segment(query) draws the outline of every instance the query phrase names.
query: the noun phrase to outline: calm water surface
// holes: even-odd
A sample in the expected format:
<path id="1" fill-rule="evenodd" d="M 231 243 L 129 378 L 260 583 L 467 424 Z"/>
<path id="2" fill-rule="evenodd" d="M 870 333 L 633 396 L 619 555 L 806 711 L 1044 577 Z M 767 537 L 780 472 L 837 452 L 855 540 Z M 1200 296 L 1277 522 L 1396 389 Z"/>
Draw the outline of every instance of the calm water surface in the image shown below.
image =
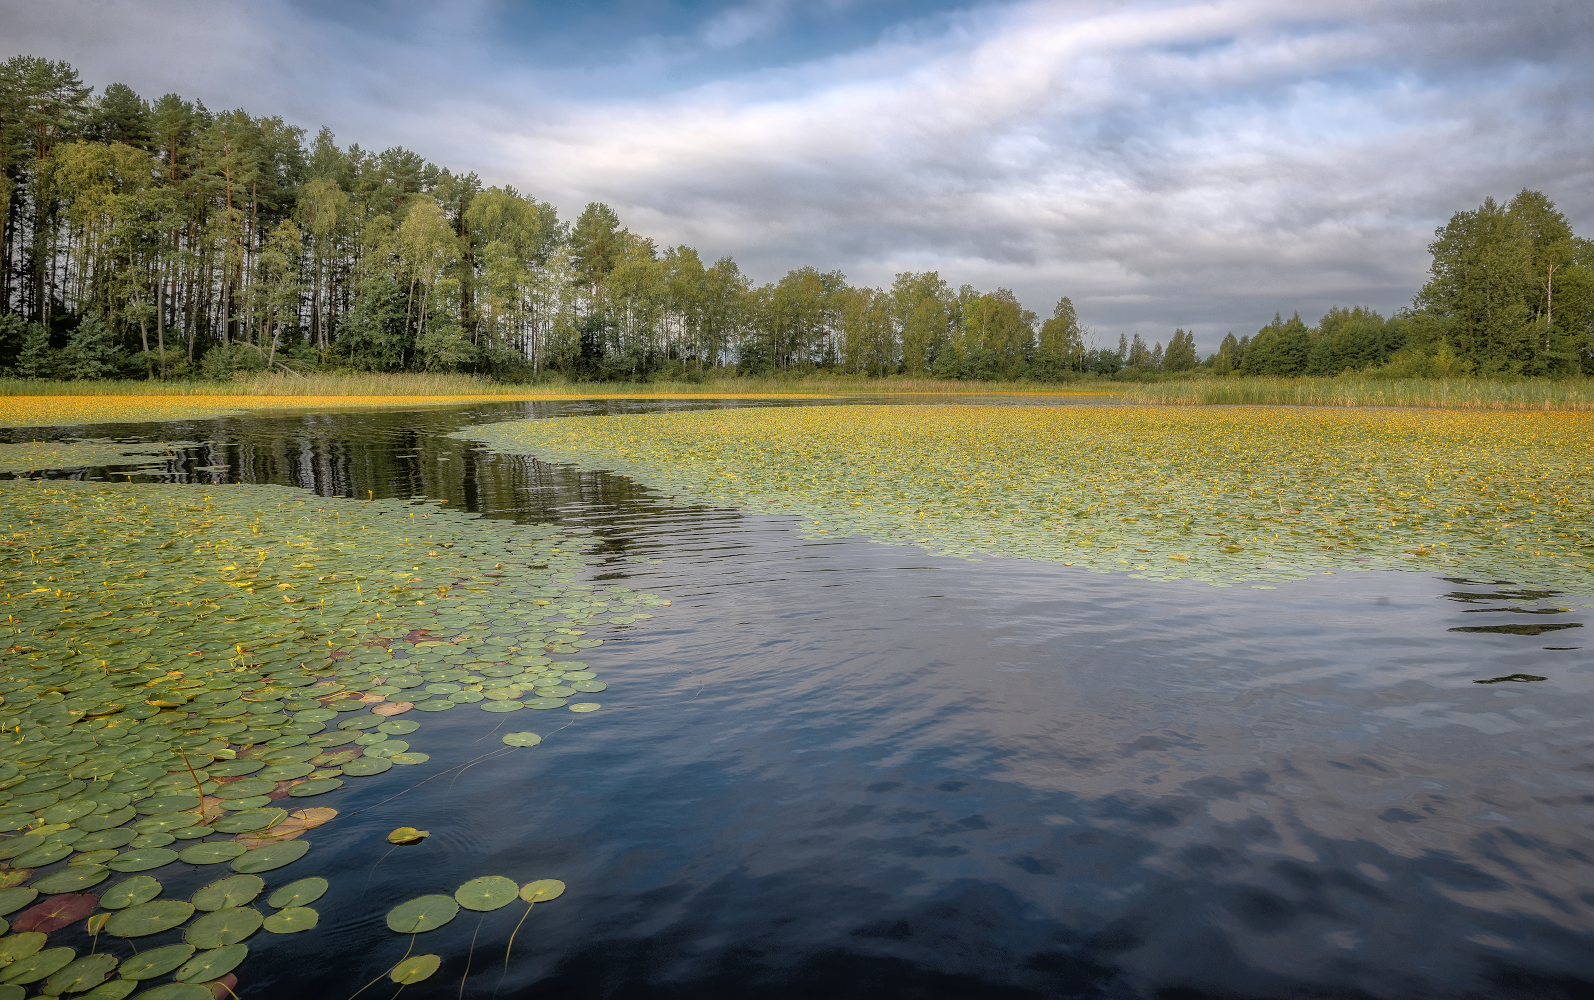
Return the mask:
<path id="1" fill-rule="evenodd" d="M 168 480 L 289 483 L 331 495 L 428 497 L 491 516 L 590 527 L 604 562 L 591 575 L 672 598 L 651 622 L 589 634 L 609 641 L 584 656 L 610 685 L 601 712 L 560 733 L 566 718 L 536 717 L 545 742 L 404 791 L 415 782 L 498 747 L 503 718 L 463 709 L 427 717 L 419 744 L 431 762 L 357 782 L 324 800 L 343 815 L 314 834 L 316 873 L 332 879 L 318 930 L 289 938 L 257 935 L 242 975 L 244 996 L 347 997 L 406 951 L 382 920 L 395 903 L 488 873 L 565 879 L 571 890 L 526 920 L 505 973 L 504 946 L 524 907 L 462 916 L 415 946 L 445 956 L 440 973 L 405 996 L 714 997 L 1585 997 L 1594 993 L 1594 670 L 1577 629 L 1530 635 L 1453 629 L 1583 622 L 1585 596 L 1527 592 L 1508 584 L 1389 573 L 1324 576 L 1270 590 L 1142 581 L 1017 560 L 960 561 L 854 539 L 804 540 L 790 519 L 678 506 L 623 478 L 482 453 L 441 434 L 491 420 L 723 404 L 608 401 L 253 417 L 59 430 L 54 435 L 209 441 L 168 468 Z M 384 834 L 400 823 L 433 831 L 423 848 L 388 852 Z"/>

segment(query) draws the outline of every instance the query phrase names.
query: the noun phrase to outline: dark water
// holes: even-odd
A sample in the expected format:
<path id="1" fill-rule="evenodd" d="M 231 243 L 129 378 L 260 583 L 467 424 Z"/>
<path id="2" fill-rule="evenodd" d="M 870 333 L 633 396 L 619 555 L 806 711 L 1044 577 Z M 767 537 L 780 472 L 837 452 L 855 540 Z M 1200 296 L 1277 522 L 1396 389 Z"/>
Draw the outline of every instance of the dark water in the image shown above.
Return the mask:
<path id="1" fill-rule="evenodd" d="M 500 718 L 464 708 L 426 718 L 427 764 L 360 781 L 324 800 L 343 814 L 313 835 L 317 873 L 332 879 L 318 930 L 286 939 L 259 934 L 241 974 L 243 996 L 346 997 L 400 958 L 409 943 L 382 925 L 392 904 L 484 874 L 563 878 L 571 890 L 526 919 L 505 974 L 504 945 L 525 907 L 462 916 L 415 944 L 445 957 L 440 972 L 404 996 L 673 997 L 1580 997 L 1594 994 L 1594 671 L 1581 641 L 1581 628 L 1532 635 L 1454 630 L 1583 622 L 1582 599 L 1494 583 L 1392 573 L 1324 576 L 1270 590 L 1142 581 L 1017 560 L 959 561 L 857 540 L 806 541 L 783 518 L 675 507 L 625 479 L 484 454 L 437 435 L 482 420 L 643 408 L 645 404 L 510 404 L 405 413 L 253 417 L 72 432 L 219 442 L 184 458 L 174 478 L 287 483 L 338 495 L 428 496 L 497 517 L 560 521 L 593 529 L 605 562 L 593 576 L 665 595 L 675 604 L 584 655 L 610 684 L 601 713 L 565 735 L 539 717 L 545 742 L 403 791 L 416 781 L 497 747 Z M 400 823 L 433 831 L 424 847 L 389 852 L 382 836 Z M 385 979 L 362 996 L 392 996 Z"/>

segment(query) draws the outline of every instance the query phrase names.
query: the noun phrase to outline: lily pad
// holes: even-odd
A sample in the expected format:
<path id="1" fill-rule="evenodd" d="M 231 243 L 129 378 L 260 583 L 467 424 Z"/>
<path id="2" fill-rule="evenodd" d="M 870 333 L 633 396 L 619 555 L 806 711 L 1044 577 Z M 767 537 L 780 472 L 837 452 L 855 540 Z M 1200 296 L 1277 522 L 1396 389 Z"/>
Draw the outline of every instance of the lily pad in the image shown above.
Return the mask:
<path id="1" fill-rule="evenodd" d="M 6 967 L 41 950 L 48 937 L 46 932 L 23 932 L 12 934 L 0 939 L 0 968 Z"/>
<path id="2" fill-rule="evenodd" d="M 14 838 L 0 845 L 0 859 L 10 859 L 41 846 L 45 841 L 45 835 L 36 833 Z"/>
<path id="3" fill-rule="evenodd" d="M 522 900 L 532 903 L 549 901 L 563 894 L 566 888 L 565 883 L 557 879 L 544 879 L 528 883 L 521 887 L 519 894 Z"/>
<path id="4" fill-rule="evenodd" d="M 105 933 L 119 937 L 137 937 L 161 932 L 180 925 L 192 915 L 195 909 L 190 902 L 174 900 L 155 900 L 126 908 L 112 914 L 105 927 Z"/>
<path id="5" fill-rule="evenodd" d="M 71 925 L 91 914 L 99 903 L 94 895 L 80 894 L 65 894 L 55 896 L 24 911 L 11 922 L 12 930 L 18 932 L 40 932 L 49 933 Z"/>
<path id="6" fill-rule="evenodd" d="M 400 736 L 407 735 L 416 731 L 420 728 L 420 723 L 412 720 L 400 720 L 396 719 L 383 723 L 377 727 L 377 731 L 394 736 Z"/>
<path id="7" fill-rule="evenodd" d="M 179 859 L 188 864 L 201 865 L 214 864 L 232 860 L 245 852 L 245 848 L 241 845 L 230 841 L 216 841 L 197 844 L 187 847 L 178 854 Z"/>
<path id="8" fill-rule="evenodd" d="M 412 845 L 429 836 L 429 832 L 406 826 L 397 828 L 387 835 L 388 842 L 397 845 Z"/>
<path id="9" fill-rule="evenodd" d="M 263 780 L 280 781 L 297 779 L 309 774 L 316 769 L 313 764 L 295 762 L 274 765 L 260 772 L 257 777 Z"/>
<path id="10" fill-rule="evenodd" d="M 436 972 L 440 965 L 440 957 L 434 954 L 410 957 L 398 964 L 388 974 L 391 980 L 402 985 L 407 985 L 423 981 Z"/>
<path id="11" fill-rule="evenodd" d="M 564 707 L 567 703 L 564 699 L 539 697 L 534 699 L 529 699 L 522 703 L 526 709 L 549 710 Z"/>
<path id="12" fill-rule="evenodd" d="M 516 732 L 507 734 L 502 737 L 502 742 L 510 746 L 519 747 L 530 747 L 538 745 L 543 740 L 538 734 L 530 732 Z"/>
<path id="13" fill-rule="evenodd" d="M 276 786 L 276 781 L 253 777 L 249 777 L 225 784 L 216 793 L 217 797 L 224 800 L 248 798 L 266 794 L 274 790 Z"/>
<path id="14" fill-rule="evenodd" d="M 343 782 L 336 778 L 318 778 L 307 780 L 291 787 L 288 794 L 295 797 L 305 797 L 317 795 L 332 791 L 343 786 Z"/>
<path id="15" fill-rule="evenodd" d="M 108 878 L 110 873 L 105 867 L 94 865 L 81 865 L 54 872 L 34 882 L 32 886 L 42 893 L 77 893 L 98 884 Z"/>
<path id="16" fill-rule="evenodd" d="M 213 826 L 217 832 L 232 834 L 258 831 L 282 820 L 286 815 L 286 810 L 263 808 L 231 813 L 216 820 Z"/>
<path id="17" fill-rule="evenodd" d="M 509 700 L 502 701 L 484 701 L 478 706 L 481 710 L 492 713 L 506 713 L 520 710 L 523 707 L 536 707 L 529 705 L 524 706 L 521 702 Z"/>
<path id="18" fill-rule="evenodd" d="M 598 703 L 579 703 L 570 706 L 570 711 L 580 713 L 587 713 L 599 710 L 602 706 Z"/>
<path id="19" fill-rule="evenodd" d="M 135 805 L 137 813 L 145 815 L 158 815 L 192 810 L 200 806 L 198 795 L 186 794 L 174 794 L 172 795 L 162 795 L 143 800 Z"/>
<path id="20" fill-rule="evenodd" d="M 607 684 L 603 682 L 594 680 L 579 680 L 571 682 L 569 686 L 578 692 L 585 693 L 598 693 L 607 690 Z"/>
<path id="21" fill-rule="evenodd" d="M 285 908 L 265 918 L 263 926 L 266 931 L 276 934 L 294 933 L 311 929 L 317 925 L 319 918 L 317 911 L 306 906 L 294 906 Z"/>
<path id="22" fill-rule="evenodd" d="M 387 759 L 375 757 L 361 757 L 347 763 L 342 768 L 343 774 L 347 776 L 368 776 L 381 773 L 391 768 L 393 764 Z"/>
<path id="23" fill-rule="evenodd" d="M 252 902 L 264 888 L 264 880 L 255 875 L 243 874 L 227 877 L 211 883 L 196 891 L 191 900 L 197 910 L 209 912 L 229 907 L 240 907 Z"/>
<path id="24" fill-rule="evenodd" d="M 124 829 L 111 829 L 92 833 L 78 840 L 74 845 L 77 850 L 85 852 L 106 849 L 118 849 L 125 846 L 137 836 L 134 830 Z"/>
<path id="25" fill-rule="evenodd" d="M 207 913 L 195 921 L 185 932 L 184 938 L 186 942 L 202 949 L 212 949 L 235 944 L 248 938 L 261 927 L 263 920 L 262 914 L 254 908 L 245 906 L 229 906 Z"/>
<path id="26" fill-rule="evenodd" d="M 257 772 L 266 766 L 263 761 L 245 758 L 241 758 L 228 761 L 222 761 L 212 765 L 207 769 L 208 773 L 214 777 L 242 776 Z"/>
<path id="27" fill-rule="evenodd" d="M 191 944 L 177 943 L 144 951 L 125 961 L 121 967 L 120 974 L 122 978 L 132 980 L 143 980 L 157 977 L 173 971 L 191 958 L 196 950 Z"/>
<path id="28" fill-rule="evenodd" d="M 177 970 L 174 976 L 178 981 L 204 983 L 226 975 L 238 966 L 248 954 L 248 945 L 233 943 L 202 952 L 194 957 Z"/>
<path id="29" fill-rule="evenodd" d="M 389 911 L 386 918 L 387 927 L 396 932 L 406 934 L 426 932 L 445 925 L 455 917 L 459 910 L 459 905 L 451 896 L 435 895 L 422 896 L 408 901 Z"/>
<path id="30" fill-rule="evenodd" d="M 438 712 L 447 710 L 455 707 L 455 703 L 450 700 L 442 699 L 444 700 L 433 700 L 414 704 L 414 710 L 425 712 Z"/>
<path id="31" fill-rule="evenodd" d="M 231 865 L 234 871 L 242 873 L 257 873 L 276 869 L 296 861 L 309 851 L 310 844 L 303 840 L 295 840 L 282 843 L 272 844 L 249 851 L 234 860 Z"/>
<path id="32" fill-rule="evenodd" d="M 158 897 L 163 887 L 159 881 L 149 876 L 139 875 L 121 881 L 105 892 L 100 899 L 100 905 L 107 910 L 117 910 L 145 903 Z"/>
<path id="33" fill-rule="evenodd" d="M 491 911 L 506 905 L 516 899 L 519 891 L 519 885 L 512 880 L 501 876 L 483 876 L 468 881 L 455 891 L 454 898 L 462 907 L 474 911 Z"/>
<path id="34" fill-rule="evenodd" d="M 59 971 L 50 976 L 44 987 L 44 994 L 51 996 L 59 996 L 64 994 L 89 990 L 102 983 L 118 963 L 118 959 L 108 954 L 90 954 L 76 959 Z"/>
<path id="35" fill-rule="evenodd" d="M 0 970 L 0 978 L 7 983 L 19 986 L 24 986 L 46 978 L 61 970 L 75 959 L 76 951 L 68 946 L 40 951 Z"/>
<path id="36" fill-rule="evenodd" d="M 329 882 L 323 877 L 308 877 L 288 884 L 275 891 L 268 900 L 268 905 L 278 908 L 303 907 L 318 900 L 329 889 Z"/>
<path id="37" fill-rule="evenodd" d="M 106 867 L 114 871 L 127 873 L 145 871 L 160 867 L 178 859 L 178 852 L 160 847 L 150 847 L 128 851 L 119 855 L 108 863 Z"/>
<path id="38" fill-rule="evenodd" d="M 12 863 L 17 867 L 26 867 L 33 868 L 42 867 L 60 860 L 74 853 L 71 845 L 67 843 L 52 843 L 48 841 L 42 845 L 17 856 Z"/>

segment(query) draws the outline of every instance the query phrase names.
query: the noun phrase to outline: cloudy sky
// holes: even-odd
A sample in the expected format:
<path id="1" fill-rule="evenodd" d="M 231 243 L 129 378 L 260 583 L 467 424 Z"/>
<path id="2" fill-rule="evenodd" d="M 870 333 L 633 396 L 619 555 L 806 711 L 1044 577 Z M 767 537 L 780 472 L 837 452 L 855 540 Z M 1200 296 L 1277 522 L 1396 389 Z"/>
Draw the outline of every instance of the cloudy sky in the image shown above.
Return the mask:
<path id="1" fill-rule="evenodd" d="M 1175 326 L 1193 327 L 1207 350 L 1228 330 L 1250 333 L 1280 310 L 1313 320 L 1332 304 L 1368 304 L 1388 313 L 1408 302 L 1428 265 L 1424 246 L 1450 213 L 1530 186 L 1547 192 L 1583 235 L 1594 235 L 1594 4 L 1561 0 L 1471 2 L 1238 0 L 1210 2 L 1002 2 L 586 0 L 583 4 L 405 0 L 0 0 L 5 49 L 72 61 L 89 83 L 125 82 L 149 98 L 172 90 L 216 108 L 239 106 L 377 149 L 403 144 L 439 164 L 549 199 L 570 219 L 590 200 L 608 201 L 635 232 L 697 247 L 706 260 L 730 254 L 759 282 L 804 264 L 843 270 L 854 283 L 885 284 L 899 270 L 937 270 L 954 285 L 1007 286 L 1042 316 L 1066 293 L 1102 343 L 1133 330 L 1163 342 Z"/>

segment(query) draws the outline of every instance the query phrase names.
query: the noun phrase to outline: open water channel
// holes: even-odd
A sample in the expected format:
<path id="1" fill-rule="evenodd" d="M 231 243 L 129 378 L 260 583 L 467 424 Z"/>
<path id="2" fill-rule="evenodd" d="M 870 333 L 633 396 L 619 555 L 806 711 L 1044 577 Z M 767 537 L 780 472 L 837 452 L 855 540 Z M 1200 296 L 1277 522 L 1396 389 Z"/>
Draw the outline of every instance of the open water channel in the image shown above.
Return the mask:
<path id="1" fill-rule="evenodd" d="M 406 996 L 887 998 L 1127 997 L 1563 998 L 1594 996 L 1594 677 L 1581 630 L 1456 632 L 1457 628 L 1583 622 L 1585 596 L 1526 591 L 1509 583 L 1392 572 L 1323 576 L 1266 590 L 1148 581 L 1011 558 L 968 562 L 858 539 L 804 539 L 789 518 L 680 506 L 621 477 L 486 453 L 446 434 L 485 421 L 738 403 L 515 403 L 391 412 L 352 411 L 54 429 L 53 436 L 205 441 L 144 481 L 282 483 L 333 496 L 425 497 L 495 518 L 586 527 L 603 562 L 589 576 L 670 598 L 652 621 L 590 632 L 605 644 L 584 654 L 609 684 L 601 712 L 564 736 L 544 725 L 544 743 L 383 801 L 498 744 L 499 715 L 453 710 L 428 720 L 428 764 L 395 770 L 319 799 L 343 814 L 316 834 L 317 871 L 332 882 L 315 932 L 253 941 L 243 996 L 346 998 L 408 943 L 382 926 L 394 903 L 489 872 L 562 878 L 570 890 L 528 918 L 505 973 L 502 944 L 524 907 L 462 917 L 424 937 L 444 966 Z M 432 831 L 424 851 L 387 854 L 383 836 L 400 823 Z"/>

